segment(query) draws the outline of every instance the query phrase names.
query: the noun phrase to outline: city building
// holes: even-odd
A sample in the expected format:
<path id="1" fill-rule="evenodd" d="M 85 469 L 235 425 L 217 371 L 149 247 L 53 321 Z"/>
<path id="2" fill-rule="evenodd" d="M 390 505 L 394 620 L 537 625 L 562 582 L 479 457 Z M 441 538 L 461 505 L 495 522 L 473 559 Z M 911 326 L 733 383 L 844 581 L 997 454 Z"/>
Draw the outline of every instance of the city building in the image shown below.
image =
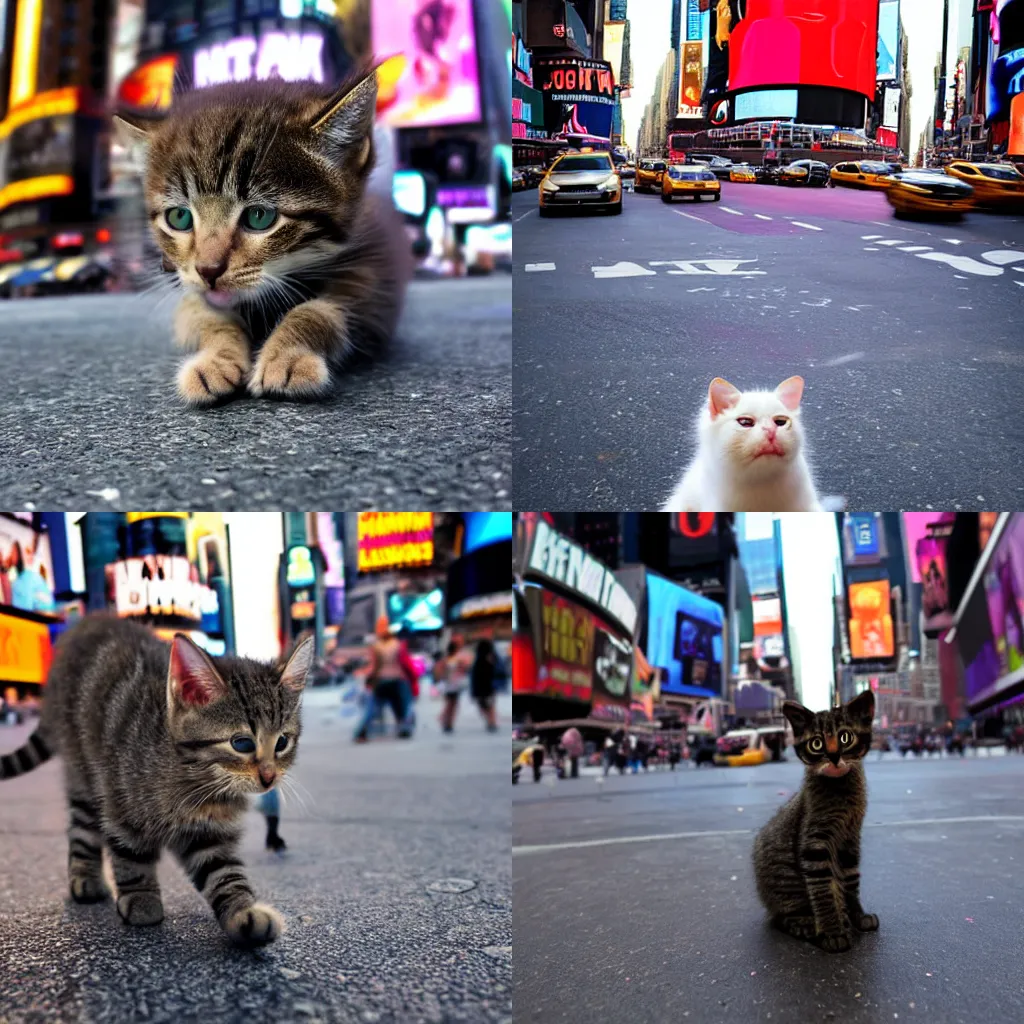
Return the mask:
<path id="1" fill-rule="evenodd" d="M 632 69 L 630 49 L 630 26 L 627 16 L 627 0 L 605 0 L 605 7 L 602 57 L 610 63 L 615 81 L 615 107 L 613 113 L 611 141 L 613 146 L 621 146 L 623 142 L 622 112 L 621 101 L 630 95 L 632 83 Z"/>
<path id="2" fill-rule="evenodd" d="M 636 149 L 638 157 L 656 158 L 665 156 L 666 145 L 670 121 L 674 115 L 674 94 L 672 84 L 676 66 L 676 52 L 669 49 L 657 73 L 651 97 L 644 110 L 639 128 Z"/>

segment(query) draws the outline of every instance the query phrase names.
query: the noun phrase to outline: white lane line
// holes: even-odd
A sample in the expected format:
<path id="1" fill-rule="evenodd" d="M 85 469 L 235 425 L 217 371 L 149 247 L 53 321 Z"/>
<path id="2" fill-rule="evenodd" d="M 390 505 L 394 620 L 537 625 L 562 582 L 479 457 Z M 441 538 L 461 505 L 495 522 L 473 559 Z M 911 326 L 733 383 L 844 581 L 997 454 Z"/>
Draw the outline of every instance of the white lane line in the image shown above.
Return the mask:
<path id="1" fill-rule="evenodd" d="M 930 251 L 933 247 L 927 246 L 909 245 L 911 246 L 900 246 L 900 251 L 912 253 Z"/>
<path id="2" fill-rule="evenodd" d="M 823 363 L 826 366 L 835 366 L 865 358 L 865 352 L 855 352 L 836 357 Z M 854 307 L 846 307 L 851 309 Z"/>
<path id="3" fill-rule="evenodd" d="M 867 235 L 861 236 L 861 239 L 865 241 L 873 241 L 882 238 L 883 236 L 875 234 L 871 235 Z"/>
<path id="4" fill-rule="evenodd" d="M 697 288 L 687 289 L 687 293 L 709 292 L 713 292 L 717 289 L 713 287 L 699 287 Z"/>
<path id="5" fill-rule="evenodd" d="M 880 251 L 877 247 L 869 246 L 865 246 L 867 247 L 863 247 L 863 251 L 869 251 L 871 252 Z"/>
<path id="6" fill-rule="evenodd" d="M 557 268 L 555 263 L 548 262 L 546 263 L 530 263 L 525 265 L 525 272 L 529 273 L 536 272 L 554 271 Z"/>
<path id="7" fill-rule="evenodd" d="M 1024 287 L 1024 281 L 1020 281 L 1018 280 L 1014 282 L 1014 283 L 1020 286 Z"/>
<path id="8" fill-rule="evenodd" d="M 754 217 L 758 219 L 769 221 L 773 219 L 771 216 L 760 214 L 754 214 Z"/>
<path id="9" fill-rule="evenodd" d="M 693 220 L 710 225 L 712 223 L 701 217 L 696 216 L 680 210 L 674 210 L 673 212 L 680 216 Z"/>
<path id="10" fill-rule="evenodd" d="M 591 268 L 595 278 L 599 279 L 608 278 L 650 276 L 656 276 L 656 271 L 649 270 L 635 263 L 627 261 L 621 261 L 609 266 L 595 266 Z"/>
<path id="11" fill-rule="evenodd" d="M 962 240 L 958 239 L 951 238 L 947 238 L 942 240 L 950 244 L 957 245 L 962 244 Z"/>
<path id="12" fill-rule="evenodd" d="M 979 276 L 1001 276 L 1004 272 L 1002 268 L 979 262 L 970 257 L 938 252 L 916 253 L 916 258 L 938 262 L 945 263 L 957 270 Z"/>
<path id="13" fill-rule="evenodd" d="M 747 835 L 753 834 L 755 829 L 738 829 L 734 830 L 715 830 L 635 835 L 569 842 L 534 845 L 513 846 L 511 850 L 513 856 L 520 856 L 574 849 L 580 849 L 651 842 Z M 1024 822 L 1024 816 L 1015 815 L 911 819 L 889 821 L 865 822 L 863 827 L 869 828 L 914 827 L 918 826 L 1010 822 Z"/>
<path id="14" fill-rule="evenodd" d="M 513 220 L 513 223 L 516 223 L 535 212 L 536 212 L 535 208 L 526 212 Z"/>
<path id="15" fill-rule="evenodd" d="M 821 227 L 810 224 L 803 222 L 795 221 L 795 220 L 791 222 L 795 226 L 815 231 L 819 231 L 823 230 Z"/>
<path id="16" fill-rule="evenodd" d="M 884 239 L 876 242 L 877 245 L 882 246 L 902 246 L 908 244 L 906 240 L 894 239 Z"/>
<path id="17" fill-rule="evenodd" d="M 1024 260 L 1024 252 L 1009 250 L 994 250 L 982 253 L 982 258 L 997 265 L 1003 266 Z"/>
<path id="18" fill-rule="evenodd" d="M 719 208 L 724 212 L 726 212 L 735 215 L 744 215 L 742 212 L 726 206 L 723 206 Z"/>

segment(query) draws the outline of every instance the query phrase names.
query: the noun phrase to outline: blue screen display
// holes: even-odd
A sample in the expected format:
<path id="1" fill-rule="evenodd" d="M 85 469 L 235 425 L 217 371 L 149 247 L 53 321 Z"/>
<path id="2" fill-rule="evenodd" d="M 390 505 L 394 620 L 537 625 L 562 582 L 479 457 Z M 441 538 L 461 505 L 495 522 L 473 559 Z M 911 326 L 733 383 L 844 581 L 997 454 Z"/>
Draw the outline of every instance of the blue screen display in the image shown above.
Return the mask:
<path id="1" fill-rule="evenodd" d="M 466 534 L 463 554 L 468 554 L 477 549 L 496 542 L 512 540 L 512 512 L 471 512 L 465 514 Z"/>

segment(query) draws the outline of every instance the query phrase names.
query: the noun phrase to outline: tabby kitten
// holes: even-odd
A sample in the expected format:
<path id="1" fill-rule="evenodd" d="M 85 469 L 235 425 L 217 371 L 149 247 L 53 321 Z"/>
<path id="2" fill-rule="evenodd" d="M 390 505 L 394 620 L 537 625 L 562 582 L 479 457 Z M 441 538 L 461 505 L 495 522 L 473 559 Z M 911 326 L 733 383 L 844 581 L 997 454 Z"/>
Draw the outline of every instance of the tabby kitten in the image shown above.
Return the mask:
<path id="1" fill-rule="evenodd" d="M 211 658 L 181 633 L 168 646 L 139 624 L 97 615 L 75 626 L 58 643 L 47 683 L 40 726 L 23 748 L 0 759 L 0 779 L 26 772 L 57 752 L 62 753 L 70 813 L 68 866 L 71 896 L 79 903 L 99 902 L 109 895 L 102 877 L 102 846 L 108 849 L 117 888 L 116 910 L 128 925 L 152 925 L 164 918 L 155 866 L 164 847 L 176 856 L 232 941 L 253 948 L 275 940 L 283 926 L 276 910 L 256 900 L 237 854 L 249 794 L 266 792 L 293 766 L 300 729 L 300 700 L 314 652 L 312 637 L 300 642 L 283 667 L 235 657 Z"/>
<path id="2" fill-rule="evenodd" d="M 374 164 L 373 126 L 377 93 L 375 68 L 333 91 L 318 84 L 272 80 L 226 84 L 191 92 L 176 100 L 166 118 L 152 121 L 124 113 L 114 119 L 124 145 L 146 147 L 145 201 L 153 235 L 163 253 L 165 270 L 174 270 L 185 293 L 174 317 L 177 344 L 193 354 L 182 366 L 176 382 L 180 396 L 191 405 L 211 404 L 245 385 L 251 394 L 308 398 L 328 390 L 332 368 L 356 348 L 372 354 L 394 333 L 409 272 L 408 248 L 390 201 L 367 194 L 366 183 Z"/>
<path id="3" fill-rule="evenodd" d="M 814 941 L 826 951 L 839 952 L 850 949 L 852 929 L 871 932 L 879 927 L 877 915 L 865 913 L 859 899 L 860 833 L 866 810 L 867 796 L 862 760 L 870 749 L 875 697 L 868 690 L 844 706 L 816 713 L 791 700 L 784 703 L 783 711 L 793 728 L 796 754 L 806 766 L 802 789 L 757 833 L 753 856 L 758 893 L 775 926 L 795 937 Z"/>

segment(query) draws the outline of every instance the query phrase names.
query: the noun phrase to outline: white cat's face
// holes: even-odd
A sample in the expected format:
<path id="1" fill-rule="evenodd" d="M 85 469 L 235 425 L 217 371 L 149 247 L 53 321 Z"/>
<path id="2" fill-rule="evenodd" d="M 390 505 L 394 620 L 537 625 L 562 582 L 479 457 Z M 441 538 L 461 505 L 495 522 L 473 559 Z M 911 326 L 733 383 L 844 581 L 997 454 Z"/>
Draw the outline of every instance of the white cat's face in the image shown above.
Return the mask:
<path id="1" fill-rule="evenodd" d="M 793 461 L 800 453 L 803 440 L 799 405 L 803 387 L 803 378 L 791 377 L 773 391 L 756 391 L 742 392 L 720 378 L 716 378 L 709 387 L 708 403 L 702 424 L 702 433 L 724 463 L 748 476 L 768 477 Z"/>

